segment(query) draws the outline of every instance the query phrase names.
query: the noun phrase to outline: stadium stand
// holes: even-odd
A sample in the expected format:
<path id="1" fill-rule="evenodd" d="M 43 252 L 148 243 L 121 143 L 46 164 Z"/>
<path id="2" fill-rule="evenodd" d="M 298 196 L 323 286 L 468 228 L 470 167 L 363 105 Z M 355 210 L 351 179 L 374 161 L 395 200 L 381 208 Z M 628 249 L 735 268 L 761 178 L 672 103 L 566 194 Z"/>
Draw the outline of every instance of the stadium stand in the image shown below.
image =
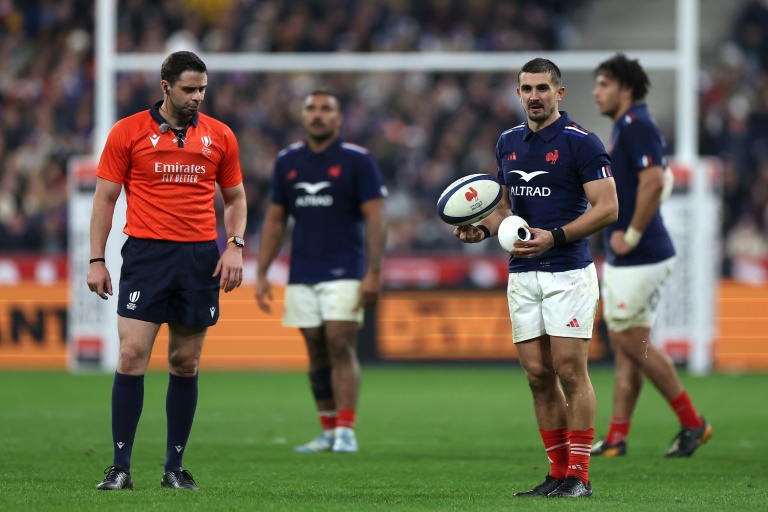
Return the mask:
<path id="1" fill-rule="evenodd" d="M 345 138 L 371 148 L 379 161 L 392 194 L 389 204 L 391 219 L 390 253 L 438 252 L 468 250 L 453 243 L 449 228 L 436 219 L 433 203 L 445 185 L 463 174 L 494 169 L 492 149 L 500 132 L 523 119 L 515 93 L 515 73 L 463 73 L 277 74 L 211 73 L 211 94 L 204 110 L 231 125 L 239 137 L 250 207 L 249 234 L 253 239 L 265 207 L 266 182 L 273 157 L 280 148 L 301 137 L 296 130 L 297 100 L 315 86 L 326 85 L 338 92 L 345 107 Z M 433 0 L 429 2 L 328 0 L 238 2 L 231 0 L 172 2 L 119 0 L 118 51 L 161 52 L 183 48 L 203 52 L 264 52 L 511 51 L 568 49 L 577 30 L 572 21 L 588 0 L 546 1 Z M 22 2 L 3 2 L 0 16 L 0 252 L 65 253 L 67 241 L 66 161 L 70 156 L 90 152 L 93 126 L 93 1 Z M 762 1 L 748 1 L 734 19 L 732 33 L 716 60 L 702 61 L 700 146 L 703 154 L 721 156 L 725 163 L 724 200 L 724 275 L 732 275 L 733 261 L 746 256 L 764 259 L 768 254 L 768 122 L 768 11 Z M 118 77 L 117 94 L 119 117 L 147 108 L 159 98 L 155 76 L 126 72 Z"/>

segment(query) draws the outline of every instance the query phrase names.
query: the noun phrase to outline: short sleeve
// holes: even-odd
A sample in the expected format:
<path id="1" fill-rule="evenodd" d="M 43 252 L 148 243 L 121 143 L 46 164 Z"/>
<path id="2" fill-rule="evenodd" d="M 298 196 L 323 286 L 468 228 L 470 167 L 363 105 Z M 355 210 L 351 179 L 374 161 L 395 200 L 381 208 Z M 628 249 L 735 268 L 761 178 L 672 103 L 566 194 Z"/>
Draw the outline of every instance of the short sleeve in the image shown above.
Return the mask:
<path id="1" fill-rule="evenodd" d="M 652 166 L 660 166 L 664 165 L 664 142 L 659 133 L 657 128 L 650 122 L 634 122 L 625 126 L 622 132 L 622 137 L 621 144 L 628 157 L 628 161 L 631 162 L 631 170 L 637 172 Z"/>
<path id="2" fill-rule="evenodd" d="M 273 164 L 273 169 L 270 177 L 269 198 L 270 203 L 286 206 L 286 199 L 282 184 L 281 174 L 283 174 L 282 169 L 285 164 L 285 159 L 282 157 L 278 157 Z"/>
<path id="3" fill-rule="evenodd" d="M 217 171 L 217 182 L 221 187 L 226 188 L 237 186 L 243 181 L 239 158 L 239 148 L 237 140 L 232 130 L 225 126 L 225 139 L 227 142 L 226 148 Z"/>
<path id="4" fill-rule="evenodd" d="M 497 169 L 497 182 L 501 185 L 505 185 L 504 172 L 502 166 L 502 157 L 501 155 L 502 141 L 503 136 L 498 139 L 495 150 L 495 157 Z"/>
<path id="5" fill-rule="evenodd" d="M 356 172 L 357 176 L 356 185 L 358 197 L 361 203 L 386 196 L 387 192 L 384 186 L 381 172 L 375 160 L 370 153 L 361 154 L 357 165 Z"/>
<path id="6" fill-rule="evenodd" d="M 577 139 L 579 146 L 574 153 L 577 157 L 577 164 L 581 181 L 583 183 L 605 178 L 612 177 L 610 166 L 610 157 L 599 139 L 594 133 L 590 133 L 586 137 Z"/>
<path id="7" fill-rule="evenodd" d="M 131 165 L 131 148 L 130 139 L 128 136 L 127 124 L 123 119 L 113 126 L 109 134 L 100 158 L 96 173 L 97 177 L 102 178 L 115 183 L 122 184 Z"/>

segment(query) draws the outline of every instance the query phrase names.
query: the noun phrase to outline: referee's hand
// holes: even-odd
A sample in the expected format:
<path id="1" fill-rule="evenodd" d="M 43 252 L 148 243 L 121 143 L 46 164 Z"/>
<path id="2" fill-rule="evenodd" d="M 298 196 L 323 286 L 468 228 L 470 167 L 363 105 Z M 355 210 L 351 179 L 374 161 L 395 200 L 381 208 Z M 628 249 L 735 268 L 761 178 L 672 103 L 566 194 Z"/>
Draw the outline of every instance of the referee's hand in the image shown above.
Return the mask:
<path id="1" fill-rule="evenodd" d="M 87 279 L 87 284 L 90 290 L 95 293 L 104 300 L 107 300 L 113 293 L 111 278 L 110 274 L 104 262 L 95 262 L 90 264 Z"/>
<path id="2" fill-rule="evenodd" d="M 213 277 L 220 276 L 220 289 L 227 293 L 240 286 L 243 278 L 243 273 L 242 252 L 238 249 L 231 250 L 228 248 L 222 254 L 217 264 Z"/>

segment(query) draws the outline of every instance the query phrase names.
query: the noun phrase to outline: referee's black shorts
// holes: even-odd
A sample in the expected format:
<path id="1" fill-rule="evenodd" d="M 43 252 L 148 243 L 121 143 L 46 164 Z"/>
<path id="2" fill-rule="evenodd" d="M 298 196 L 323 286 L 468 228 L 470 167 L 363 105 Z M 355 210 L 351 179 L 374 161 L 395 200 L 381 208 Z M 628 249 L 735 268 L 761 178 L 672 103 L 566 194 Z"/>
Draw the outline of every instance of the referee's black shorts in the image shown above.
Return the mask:
<path id="1" fill-rule="evenodd" d="M 220 256 L 216 241 L 200 242 L 179 242 L 141 239 L 129 237 L 121 251 L 123 261 L 120 278 L 117 314 L 121 316 L 156 323 L 172 322 L 192 327 L 213 326 L 219 318 L 219 279 L 212 277 Z"/>

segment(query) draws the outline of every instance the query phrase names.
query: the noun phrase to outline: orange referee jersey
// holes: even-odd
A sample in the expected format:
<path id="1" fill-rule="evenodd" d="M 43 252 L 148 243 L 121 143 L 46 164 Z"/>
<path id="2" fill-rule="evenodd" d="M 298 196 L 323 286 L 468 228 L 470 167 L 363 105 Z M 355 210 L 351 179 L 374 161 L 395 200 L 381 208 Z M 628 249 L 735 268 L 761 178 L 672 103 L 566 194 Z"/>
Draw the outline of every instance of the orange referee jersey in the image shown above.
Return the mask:
<path id="1" fill-rule="evenodd" d="M 96 172 L 98 177 L 124 185 L 127 202 L 125 234 L 137 238 L 195 242 L 216 240 L 217 236 L 214 203 L 217 182 L 223 188 L 235 187 L 242 182 L 237 141 L 231 129 L 223 123 L 203 114 L 197 113 L 187 126 L 185 136 L 179 137 L 174 129 L 161 134 L 159 127 L 163 120 L 155 108 L 125 118 L 117 122 L 110 132 Z"/>

